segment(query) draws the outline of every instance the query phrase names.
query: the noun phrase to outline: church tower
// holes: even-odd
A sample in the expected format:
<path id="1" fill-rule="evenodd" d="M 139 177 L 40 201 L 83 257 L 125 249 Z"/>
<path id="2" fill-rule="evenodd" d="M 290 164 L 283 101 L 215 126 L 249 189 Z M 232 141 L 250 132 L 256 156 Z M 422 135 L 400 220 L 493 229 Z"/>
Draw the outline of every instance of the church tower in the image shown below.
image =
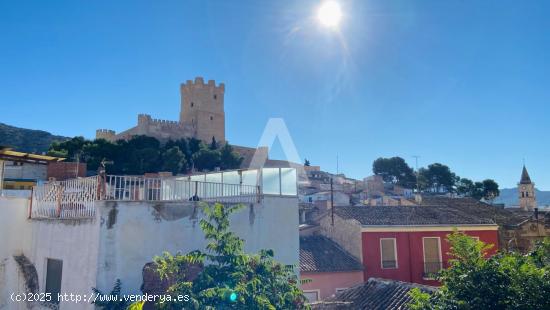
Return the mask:
<path id="1" fill-rule="evenodd" d="M 181 102 L 180 123 L 190 129 L 192 136 L 205 142 L 210 143 L 213 137 L 219 142 L 225 142 L 225 124 L 224 101 L 224 95 L 225 87 L 223 83 L 216 85 L 215 80 L 210 80 L 205 84 L 202 77 L 196 77 L 194 81 L 188 80 L 185 84 L 181 84 Z"/>
<path id="2" fill-rule="evenodd" d="M 521 179 L 518 185 L 518 189 L 520 208 L 523 210 L 533 211 L 532 210 L 537 207 L 536 203 L 535 190 L 535 184 L 531 180 L 526 168 L 524 164 L 522 172 Z"/>

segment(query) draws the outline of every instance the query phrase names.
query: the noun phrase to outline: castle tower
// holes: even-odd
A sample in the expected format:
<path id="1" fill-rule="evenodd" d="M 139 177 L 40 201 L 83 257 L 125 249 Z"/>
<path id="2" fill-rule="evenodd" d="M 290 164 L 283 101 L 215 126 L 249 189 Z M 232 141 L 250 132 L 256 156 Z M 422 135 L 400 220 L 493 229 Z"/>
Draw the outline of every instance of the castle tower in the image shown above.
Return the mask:
<path id="1" fill-rule="evenodd" d="M 225 128 L 224 95 L 225 87 L 222 82 L 217 87 L 214 80 L 209 80 L 206 85 L 202 77 L 197 77 L 194 82 L 190 80 L 180 86 L 181 96 L 181 104 L 180 121 L 186 128 L 190 128 L 194 137 L 209 143 L 214 136 L 217 142 L 225 142 Z"/>
<path id="2" fill-rule="evenodd" d="M 96 131 L 96 139 L 104 139 L 104 140 L 113 142 L 115 139 L 115 131 L 107 129 L 99 129 L 97 130 Z"/>
<path id="3" fill-rule="evenodd" d="M 524 164 L 523 168 L 520 182 L 518 184 L 518 189 L 520 208 L 524 210 L 532 211 L 537 207 L 536 203 L 535 190 L 535 184 L 531 180 L 526 168 Z"/>

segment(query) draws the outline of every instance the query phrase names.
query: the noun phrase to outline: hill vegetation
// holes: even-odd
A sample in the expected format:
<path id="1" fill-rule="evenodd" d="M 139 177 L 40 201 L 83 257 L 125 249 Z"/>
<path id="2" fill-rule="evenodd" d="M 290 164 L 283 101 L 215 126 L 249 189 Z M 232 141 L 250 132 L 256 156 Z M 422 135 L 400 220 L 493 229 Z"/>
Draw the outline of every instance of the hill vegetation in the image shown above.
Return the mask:
<path id="1" fill-rule="evenodd" d="M 40 154 L 48 151 L 50 145 L 55 141 L 63 142 L 71 138 L 67 137 L 54 135 L 45 131 L 28 129 L 11 126 L 0 122 L 0 146 L 9 147 L 19 151 Z"/>
<path id="2" fill-rule="evenodd" d="M 163 145 L 155 138 L 144 136 L 136 136 L 129 140 L 119 140 L 115 142 L 110 142 L 103 139 L 89 140 L 82 137 L 75 137 L 65 142 L 53 142 L 48 151 L 48 155 L 63 157 L 70 161 L 78 161 L 87 163 L 88 171 L 96 171 L 100 165 L 102 161 L 108 162 L 106 169 L 107 173 L 112 174 L 137 175 L 167 171 L 177 174 L 190 172 L 191 170 L 198 171 L 212 171 L 219 167 L 221 170 L 239 168 L 242 161 L 241 157 L 233 151 L 232 146 L 227 143 L 223 144 L 219 143 L 214 139 L 208 144 L 194 138 L 169 141 Z"/>

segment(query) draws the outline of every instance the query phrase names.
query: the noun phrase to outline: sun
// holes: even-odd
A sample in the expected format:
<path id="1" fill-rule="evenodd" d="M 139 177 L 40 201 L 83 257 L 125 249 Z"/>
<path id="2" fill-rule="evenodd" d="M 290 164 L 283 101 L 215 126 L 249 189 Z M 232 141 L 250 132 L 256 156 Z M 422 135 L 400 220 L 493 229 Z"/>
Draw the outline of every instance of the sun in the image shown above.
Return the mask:
<path id="1" fill-rule="evenodd" d="M 339 3 L 335 1 L 325 1 L 319 8 L 317 14 L 318 19 L 321 24 L 326 27 L 332 28 L 336 28 L 339 24 L 342 17 L 342 12 Z"/>

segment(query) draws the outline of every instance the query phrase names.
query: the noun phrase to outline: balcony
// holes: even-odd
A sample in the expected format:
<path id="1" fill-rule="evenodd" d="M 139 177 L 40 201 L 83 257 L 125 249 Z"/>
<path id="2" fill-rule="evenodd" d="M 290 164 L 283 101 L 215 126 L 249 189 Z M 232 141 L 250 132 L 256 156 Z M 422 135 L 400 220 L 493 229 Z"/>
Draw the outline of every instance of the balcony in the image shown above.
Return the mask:
<path id="1" fill-rule="evenodd" d="M 264 195 L 285 196 L 297 196 L 296 170 L 292 168 L 265 168 L 261 169 L 240 170 L 201 174 L 181 177 L 163 177 L 121 176 L 109 175 L 50 182 L 33 187 L 31 198 L 31 208 L 29 214 L 31 218 L 58 218 L 62 219 L 91 218 L 95 215 L 95 201 L 175 201 L 235 203 L 260 203 Z"/>
<path id="2" fill-rule="evenodd" d="M 443 263 L 441 262 L 425 262 L 424 265 L 423 278 L 426 279 L 436 279 L 438 274 L 443 268 Z"/>

